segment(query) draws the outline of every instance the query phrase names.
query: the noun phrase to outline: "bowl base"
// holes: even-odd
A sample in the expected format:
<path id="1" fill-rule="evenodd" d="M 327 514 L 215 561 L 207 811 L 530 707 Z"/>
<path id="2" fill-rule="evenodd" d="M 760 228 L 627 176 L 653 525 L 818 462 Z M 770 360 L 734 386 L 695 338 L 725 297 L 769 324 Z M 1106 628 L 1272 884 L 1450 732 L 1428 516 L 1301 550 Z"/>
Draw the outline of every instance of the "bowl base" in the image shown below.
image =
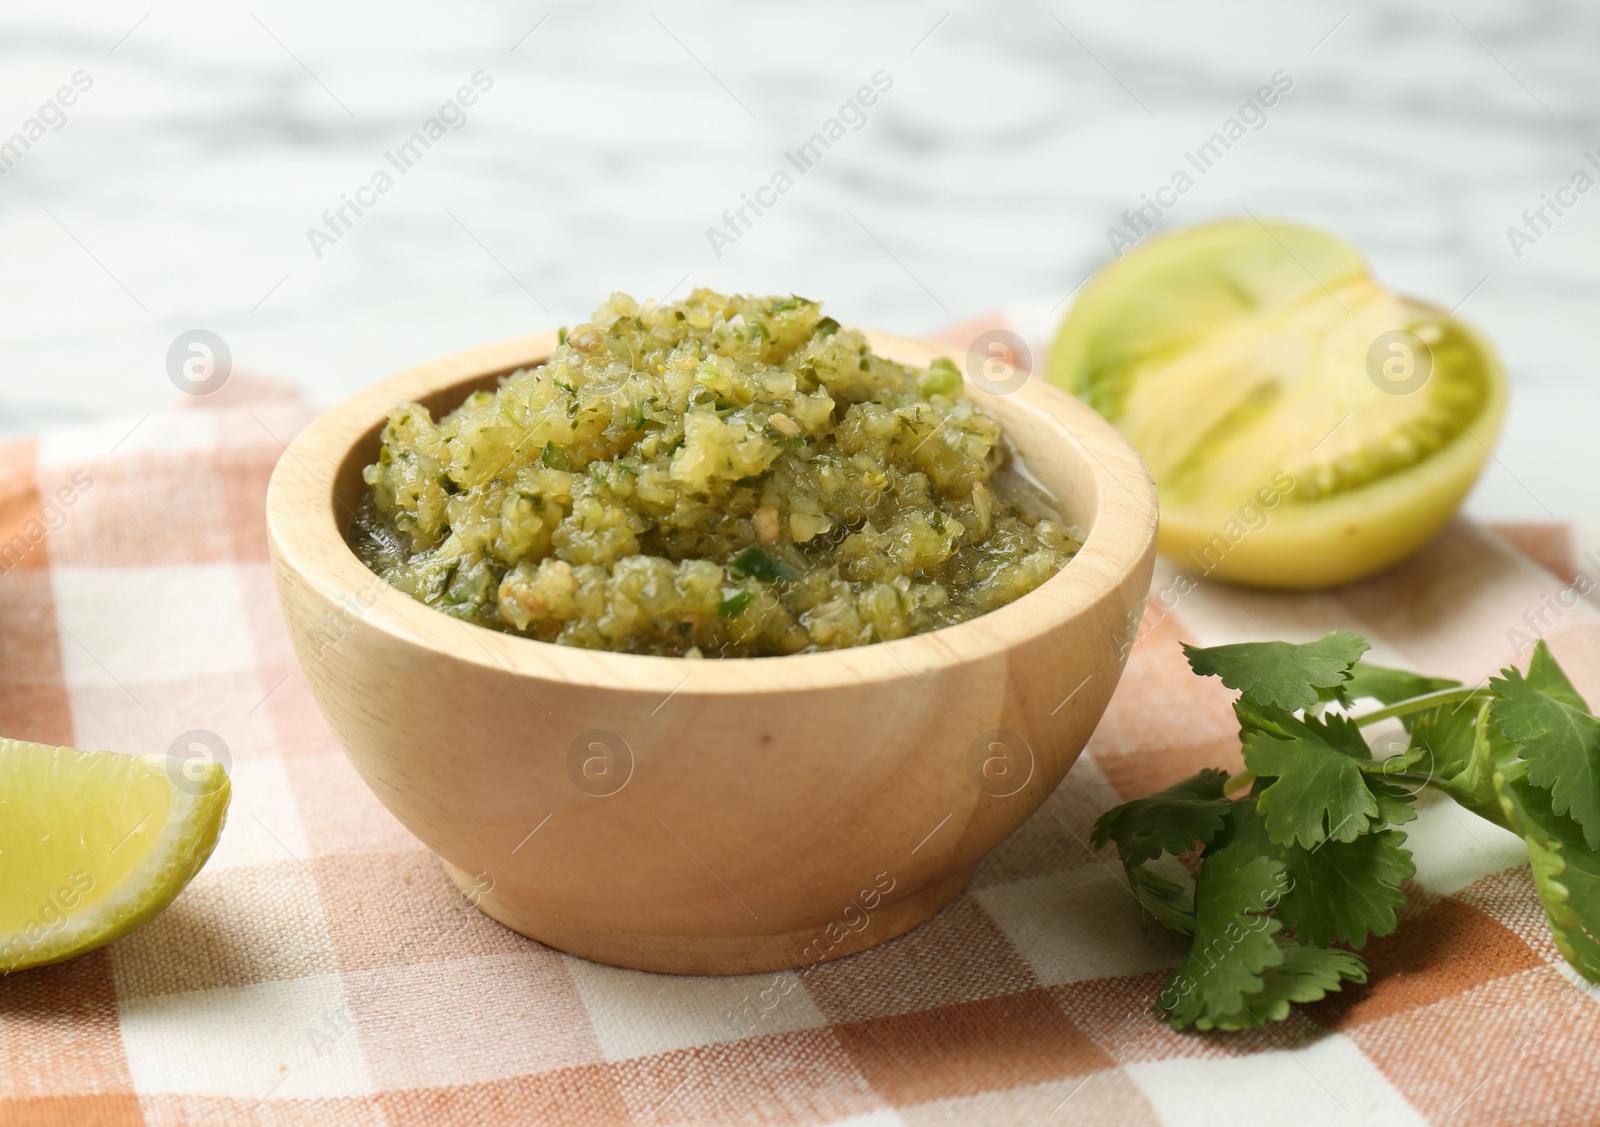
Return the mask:
<path id="1" fill-rule="evenodd" d="M 853 932 L 842 919 L 781 933 L 722 936 L 658 934 L 589 925 L 510 906 L 468 873 L 440 859 L 448 876 L 477 908 L 500 923 L 543 944 L 592 961 L 651 972 L 690 975 L 737 975 L 787 970 L 840 958 L 898 937 L 930 918 L 964 890 L 977 865 L 970 866 L 926 885 L 900 899 L 884 903 L 868 915 L 868 926 Z M 829 935 L 830 929 L 843 935 L 834 942 Z"/>

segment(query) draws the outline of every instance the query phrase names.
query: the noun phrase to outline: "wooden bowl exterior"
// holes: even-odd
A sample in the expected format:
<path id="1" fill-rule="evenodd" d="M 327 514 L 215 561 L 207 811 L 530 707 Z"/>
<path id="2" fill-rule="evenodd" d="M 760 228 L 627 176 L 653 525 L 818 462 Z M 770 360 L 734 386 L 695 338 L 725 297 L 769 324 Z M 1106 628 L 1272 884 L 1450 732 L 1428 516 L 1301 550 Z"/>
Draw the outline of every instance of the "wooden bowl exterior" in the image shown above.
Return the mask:
<path id="1" fill-rule="evenodd" d="M 394 401 L 422 400 L 439 412 L 506 372 L 541 362 L 557 345 L 551 333 L 481 347 L 412 368 L 351 397 L 309 425 L 278 463 L 268 493 L 268 523 L 276 585 L 301 666 L 329 725 L 376 796 L 445 862 L 448 874 L 482 910 L 521 933 L 588 959 L 656 971 L 713 975 L 773 970 L 839 957 L 908 931 L 960 892 L 978 861 L 1031 815 L 1064 777 L 1104 712 L 1137 627 L 1154 560 L 1156 492 L 1135 451 L 1093 411 L 1034 377 L 1009 396 L 966 390 L 1001 419 L 1032 472 L 1090 534 L 1082 551 L 1060 574 L 1015 603 L 961 625 L 889 643 L 793 657 L 704 661 L 601 653 L 547 644 L 464 624 L 391 589 L 360 563 L 342 539 L 383 419 Z M 953 349 L 870 333 L 878 353 L 919 366 Z"/>

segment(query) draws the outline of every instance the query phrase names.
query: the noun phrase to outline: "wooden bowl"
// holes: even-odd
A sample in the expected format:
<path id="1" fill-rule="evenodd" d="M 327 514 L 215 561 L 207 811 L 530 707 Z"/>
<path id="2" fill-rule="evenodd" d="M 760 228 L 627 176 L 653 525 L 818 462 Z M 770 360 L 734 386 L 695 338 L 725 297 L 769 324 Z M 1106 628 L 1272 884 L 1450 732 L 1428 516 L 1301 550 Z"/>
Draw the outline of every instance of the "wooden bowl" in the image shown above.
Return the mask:
<path id="1" fill-rule="evenodd" d="M 351 397 L 312 422 L 277 464 L 268 492 L 267 516 L 276 585 L 300 663 L 324 715 L 357 770 L 388 809 L 443 860 L 450 878 L 487 914 L 529 937 L 588 959 L 654 971 L 721 975 L 787 968 L 850 954 L 909 930 L 959 894 L 981 858 L 1019 827 L 1060 783 L 1103 714 L 1136 631 L 1153 566 L 1157 494 L 1133 448 L 1090 409 L 1034 377 L 1009 396 L 966 390 L 1001 420 L 1031 470 L 1089 537 L 1063 571 L 1018 601 L 964 624 L 888 643 L 791 657 L 693 660 L 596 652 L 544 643 L 461 623 L 394 590 L 363 566 L 343 539 L 388 410 L 396 401 L 419 400 L 438 415 L 507 372 L 546 360 L 558 342 L 549 332 L 472 349 L 401 372 Z M 869 332 L 875 351 L 911 365 L 959 352 L 929 344 Z"/>

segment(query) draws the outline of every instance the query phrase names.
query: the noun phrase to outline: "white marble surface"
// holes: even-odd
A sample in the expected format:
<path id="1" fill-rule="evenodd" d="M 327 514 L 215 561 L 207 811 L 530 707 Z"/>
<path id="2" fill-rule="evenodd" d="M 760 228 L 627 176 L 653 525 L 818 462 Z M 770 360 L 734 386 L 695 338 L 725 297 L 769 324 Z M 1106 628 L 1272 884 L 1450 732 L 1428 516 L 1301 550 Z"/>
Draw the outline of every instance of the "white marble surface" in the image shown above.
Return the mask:
<path id="1" fill-rule="evenodd" d="M 1393 284 L 1462 309 L 1498 339 L 1514 375 L 1516 400 L 1498 458 L 1470 503 L 1479 516 L 1585 518 L 1600 458 L 1591 430 L 1600 413 L 1591 342 L 1599 283 L 1600 190 L 1584 197 L 1517 259 L 1505 233 L 1600 148 L 1594 67 L 1600 8 L 1574 0 L 1520 6 L 1465 0 L 1450 5 L 980 3 L 953 9 L 897 3 L 442 5 L 254 0 L 253 5 L 137 2 L 0 12 L 0 138 L 20 128 L 57 87 L 82 70 L 94 85 L 0 180 L 0 435 L 93 415 L 142 412 L 174 399 L 164 355 L 176 334 L 198 326 L 223 335 L 241 368 L 287 377 L 326 401 L 423 357 L 581 317 L 612 287 L 652 296 L 693 283 L 822 295 L 840 318 L 915 334 L 999 306 L 1066 293 L 1109 253 L 1105 231 L 1277 70 L 1294 76 L 1293 91 L 1168 214 L 1164 227 L 1248 210 L 1322 224 L 1355 240 Z M 304 234 L 478 69 L 495 79 L 469 116 L 319 259 Z M 851 132 L 736 244 L 715 255 L 705 232 L 879 69 L 894 85 Z"/>

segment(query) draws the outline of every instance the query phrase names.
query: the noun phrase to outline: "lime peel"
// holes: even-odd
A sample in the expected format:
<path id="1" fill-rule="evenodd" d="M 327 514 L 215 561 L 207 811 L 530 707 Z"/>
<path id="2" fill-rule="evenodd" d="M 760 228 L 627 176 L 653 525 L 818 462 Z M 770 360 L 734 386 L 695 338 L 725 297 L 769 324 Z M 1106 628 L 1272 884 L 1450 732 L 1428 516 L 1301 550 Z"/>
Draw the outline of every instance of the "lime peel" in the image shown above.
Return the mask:
<path id="1" fill-rule="evenodd" d="M 97 948 L 138 928 L 165 909 L 205 864 L 219 840 L 231 794 L 231 784 L 222 765 L 159 755 L 132 756 L 0 739 L 0 898 L 0 974 L 57 962 Z"/>

